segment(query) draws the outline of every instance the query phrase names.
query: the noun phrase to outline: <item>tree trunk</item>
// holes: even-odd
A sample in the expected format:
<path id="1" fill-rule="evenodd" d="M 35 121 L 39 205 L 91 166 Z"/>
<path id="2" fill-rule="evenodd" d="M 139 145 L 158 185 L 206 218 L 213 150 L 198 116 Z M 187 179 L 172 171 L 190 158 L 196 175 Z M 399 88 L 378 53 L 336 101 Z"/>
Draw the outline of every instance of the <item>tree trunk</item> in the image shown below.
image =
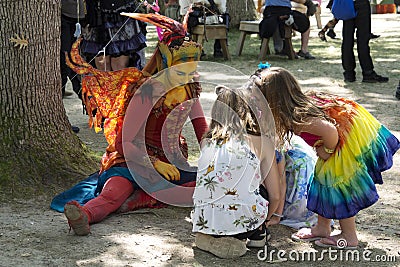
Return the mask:
<path id="1" fill-rule="evenodd" d="M 0 126 L 0 196 L 6 192 L 15 196 L 22 194 L 39 193 L 50 190 L 60 190 L 59 186 L 68 186 L 92 171 L 99 165 L 91 157 L 80 140 L 72 131 L 62 101 L 60 69 L 60 0 L 17 0 L 15 1 L 0 1 L 0 42 L 1 46 L 0 63 L 0 113 L 1 117 Z M 16 44 L 15 39 L 27 40 L 27 46 Z"/>
<path id="2" fill-rule="evenodd" d="M 227 1 L 227 11 L 230 15 L 231 18 L 230 25 L 231 28 L 238 28 L 240 24 L 240 21 L 245 20 L 250 20 L 250 21 L 259 19 L 257 17 L 257 16 L 255 4 L 253 0 L 231 0 Z"/>

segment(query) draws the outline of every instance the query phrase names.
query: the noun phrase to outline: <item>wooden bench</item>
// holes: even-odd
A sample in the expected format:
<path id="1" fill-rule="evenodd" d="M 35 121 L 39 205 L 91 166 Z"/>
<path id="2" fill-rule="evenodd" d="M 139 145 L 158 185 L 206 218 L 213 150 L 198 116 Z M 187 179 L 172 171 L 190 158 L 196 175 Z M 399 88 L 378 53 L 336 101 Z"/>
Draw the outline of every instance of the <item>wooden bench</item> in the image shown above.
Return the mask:
<path id="1" fill-rule="evenodd" d="M 223 55 L 226 60 L 230 60 L 231 59 L 227 43 L 227 30 L 225 25 L 220 24 L 216 24 L 214 25 L 199 25 L 193 28 L 192 35 L 194 40 L 203 45 L 205 40 L 211 39 L 215 39 L 220 40 L 221 47 Z"/>
<path id="2" fill-rule="evenodd" d="M 241 21 L 239 29 L 240 30 L 240 34 L 237 45 L 236 50 L 236 55 L 239 56 L 241 55 L 246 37 L 249 34 L 259 34 L 259 25 L 260 21 Z M 294 59 L 295 55 L 292 44 L 292 28 L 289 26 L 285 26 L 285 34 L 284 38 L 285 46 L 285 52 L 288 56 L 289 59 Z M 258 60 L 265 60 L 267 54 L 270 54 L 269 45 L 269 38 L 263 38 Z"/>

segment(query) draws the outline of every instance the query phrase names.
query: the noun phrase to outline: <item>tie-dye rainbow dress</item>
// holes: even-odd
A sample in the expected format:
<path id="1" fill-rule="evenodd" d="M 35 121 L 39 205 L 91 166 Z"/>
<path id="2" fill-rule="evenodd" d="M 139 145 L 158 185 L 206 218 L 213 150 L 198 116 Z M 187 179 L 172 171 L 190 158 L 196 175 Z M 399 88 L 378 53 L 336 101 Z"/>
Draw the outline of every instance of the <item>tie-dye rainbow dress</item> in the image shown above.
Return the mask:
<path id="1" fill-rule="evenodd" d="M 319 158 L 316 163 L 314 179 L 310 185 L 308 195 L 307 208 L 312 211 L 326 218 L 333 219 L 340 219 L 349 218 L 355 215 L 361 210 L 374 204 L 379 198 L 375 184 L 383 184 L 381 172 L 391 168 L 393 161 L 393 156 L 400 147 L 400 141 L 364 108 L 353 101 L 339 97 L 329 103 L 325 100 L 314 95 L 317 105 L 323 106 L 327 115 L 336 120 L 339 137 L 339 142 L 332 156 L 326 161 Z M 305 133 L 300 134 L 308 144 L 313 145 L 316 136 Z"/>

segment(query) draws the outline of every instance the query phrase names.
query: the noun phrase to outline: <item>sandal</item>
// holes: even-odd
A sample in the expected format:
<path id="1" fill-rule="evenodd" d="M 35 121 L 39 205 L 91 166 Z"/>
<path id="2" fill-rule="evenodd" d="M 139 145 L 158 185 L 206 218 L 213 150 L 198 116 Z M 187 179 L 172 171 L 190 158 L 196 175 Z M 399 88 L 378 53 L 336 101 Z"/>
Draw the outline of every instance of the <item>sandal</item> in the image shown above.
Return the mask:
<path id="1" fill-rule="evenodd" d="M 321 30 L 318 34 L 318 36 L 321 40 L 322 41 L 323 41 L 327 42 L 327 40 L 325 36 L 325 32 Z"/>
<path id="2" fill-rule="evenodd" d="M 311 228 L 302 228 L 297 232 L 291 235 L 291 239 L 294 241 L 298 242 L 302 241 L 303 242 L 312 242 L 318 240 L 319 240 L 324 237 L 318 236 L 314 236 L 311 231 Z M 302 234 L 304 237 L 299 236 L 299 234 Z"/>
<path id="3" fill-rule="evenodd" d="M 319 247 L 325 248 L 342 249 L 357 249 L 357 246 L 348 246 L 346 239 L 342 238 L 337 239 L 332 236 L 331 236 L 315 241 L 315 243 L 314 244 Z"/>
<path id="4" fill-rule="evenodd" d="M 67 219 L 68 219 L 68 223 L 70 227 L 69 232 L 71 229 L 72 228 L 76 235 L 83 236 L 87 235 L 90 233 L 90 229 L 88 216 L 87 214 L 81 205 L 76 201 L 70 201 L 65 205 L 64 209 L 64 213 Z"/>

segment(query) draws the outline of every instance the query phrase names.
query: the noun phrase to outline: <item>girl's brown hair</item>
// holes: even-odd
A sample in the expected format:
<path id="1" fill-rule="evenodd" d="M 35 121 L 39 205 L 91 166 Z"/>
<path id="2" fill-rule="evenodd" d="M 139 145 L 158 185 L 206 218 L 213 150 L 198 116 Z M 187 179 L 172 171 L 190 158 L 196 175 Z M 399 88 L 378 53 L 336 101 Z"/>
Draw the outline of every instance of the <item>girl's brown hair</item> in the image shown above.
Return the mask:
<path id="1" fill-rule="evenodd" d="M 282 68 L 276 67 L 272 67 L 267 69 L 260 69 L 255 72 L 251 78 L 261 91 L 267 100 L 273 115 L 275 122 L 276 132 L 280 145 L 287 139 L 290 139 L 292 134 L 298 130 L 300 125 L 304 125 L 310 123 L 310 118 L 313 117 L 322 118 L 331 121 L 326 115 L 323 110 L 315 105 L 312 99 L 303 93 L 299 84 L 294 76 L 288 71 Z"/>
<path id="2" fill-rule="evenodd" d="M 212 118 L 208 131 L 205 135 L 206 138 L 219 142 L 222 142 L 234 136 L 241 137 L 246 133 L 256 135 L 260 135 L 260 130 L 255 116 L 248 104 L 245 93 L 239 89 L 234 90 L 223 86 L 216 87 L 217 98 L 213 105 L 211 112 Z"/>

